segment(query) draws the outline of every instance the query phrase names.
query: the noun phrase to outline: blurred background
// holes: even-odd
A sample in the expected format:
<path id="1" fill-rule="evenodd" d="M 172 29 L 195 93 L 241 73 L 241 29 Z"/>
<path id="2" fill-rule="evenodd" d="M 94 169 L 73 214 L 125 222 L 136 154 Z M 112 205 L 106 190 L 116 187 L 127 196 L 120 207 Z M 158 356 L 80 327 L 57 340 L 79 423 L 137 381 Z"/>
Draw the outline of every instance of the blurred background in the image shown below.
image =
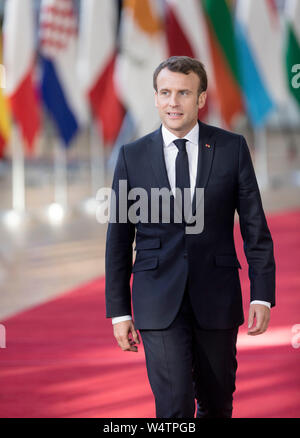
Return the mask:
<path id="1" fill-rule="evenodd" d="M 300 207 L 300 0 L 26 0 L 0 0 L 1 33 L 0 106 L 0 320 L 6 320 L 88 282 L 103 276 L 106 224 L 100 224 L 96 218 L 97 208 L 96 193 L 101 186 L 109 187 L 120 146 L 157 128 L 160 124 L 154 105 L 152 75 L 157 65 L 170 55 L 187 55 L 201 60 L 206 66 L 209 84 L 207 104 L 199 115 L 202 121 L 243 134 L 248 141 L 267 215 L 283 213 Z M 105 314 L 101 309 L 99 319 Z"/>

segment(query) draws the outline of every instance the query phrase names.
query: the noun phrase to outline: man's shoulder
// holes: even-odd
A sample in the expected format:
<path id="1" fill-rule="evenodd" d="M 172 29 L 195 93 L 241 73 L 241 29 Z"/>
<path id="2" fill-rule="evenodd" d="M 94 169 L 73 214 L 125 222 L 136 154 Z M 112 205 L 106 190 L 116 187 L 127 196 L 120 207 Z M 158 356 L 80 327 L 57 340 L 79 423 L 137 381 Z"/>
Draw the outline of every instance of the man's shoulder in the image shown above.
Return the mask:
<path id="1" fill-rule="evenodd" d="M 145 145 L 151 142 L 160 138 L 161 138 L 161 128 L 158 128 L 158 129 L 147 134 L 129 143 L 123 145 L 125 151 L 128 152 L 142 150 L 144 149 Z"/>
<path id="2" fill-rule="evenodd" d="M 213 136 L 217 139 L 221 137 L 223 139 L 230 140 L 239 141 L 241 137 L 241 134 L 230 131 L 223 128 L 201 122 L 202 127 L 209 132 L 210 135 Z"/>

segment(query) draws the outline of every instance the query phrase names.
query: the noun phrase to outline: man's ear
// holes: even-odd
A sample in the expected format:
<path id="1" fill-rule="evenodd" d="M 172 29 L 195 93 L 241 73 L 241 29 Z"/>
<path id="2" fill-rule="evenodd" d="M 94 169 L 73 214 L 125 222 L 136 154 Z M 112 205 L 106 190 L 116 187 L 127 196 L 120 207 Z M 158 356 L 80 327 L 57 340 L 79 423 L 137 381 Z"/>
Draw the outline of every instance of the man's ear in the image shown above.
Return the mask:
<path id="1" fill-rule="evenodd" d="M 207 94 L 207 93 L 208 92 L 204 91 L 199 95 L 198 102 L 198 107 L 199 109 L 203 108 L 206 102 Z"/>

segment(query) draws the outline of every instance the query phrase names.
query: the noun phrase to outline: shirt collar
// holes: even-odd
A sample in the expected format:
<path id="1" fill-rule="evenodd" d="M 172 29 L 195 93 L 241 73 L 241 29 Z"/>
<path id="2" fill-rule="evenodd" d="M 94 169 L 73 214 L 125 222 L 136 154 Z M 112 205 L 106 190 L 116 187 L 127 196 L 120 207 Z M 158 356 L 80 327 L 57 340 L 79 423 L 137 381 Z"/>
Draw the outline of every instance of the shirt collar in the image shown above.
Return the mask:
<path id="1" fill-rule="evenodd" d="M 199 125 L 197 122 L 196 125 L 183 137 L 186 139 L 190 142 L 195 145 L 198 145 L 199 139 Z M 162 126 L 162 135 L 164 143 L 164 147 L 169 147 L 178 137 L 172 133 L 163 125 Z"/>

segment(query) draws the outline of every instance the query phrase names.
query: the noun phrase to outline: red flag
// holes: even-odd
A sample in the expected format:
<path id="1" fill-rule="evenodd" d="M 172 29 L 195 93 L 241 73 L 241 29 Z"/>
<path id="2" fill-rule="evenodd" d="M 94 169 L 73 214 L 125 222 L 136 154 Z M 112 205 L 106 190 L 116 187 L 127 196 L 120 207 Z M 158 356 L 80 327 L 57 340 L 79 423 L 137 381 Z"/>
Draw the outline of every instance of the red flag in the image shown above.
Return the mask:
<path id="1" fill-rule="evenodd" d="M 32 151 L 35 139 L 40 127 L 40 121 L 38 103 L 37 97 L 33 82 L 35 52 L 34 35 L 34 15 L 33 4 L 31 0 L 11 0 L 6 3 L 4 18 L 4 63 L 6 71 L 6 89 L 11 105 L 12 114 L 16 122 L 20 127 L 23 139 L 28 150 Z"/>

